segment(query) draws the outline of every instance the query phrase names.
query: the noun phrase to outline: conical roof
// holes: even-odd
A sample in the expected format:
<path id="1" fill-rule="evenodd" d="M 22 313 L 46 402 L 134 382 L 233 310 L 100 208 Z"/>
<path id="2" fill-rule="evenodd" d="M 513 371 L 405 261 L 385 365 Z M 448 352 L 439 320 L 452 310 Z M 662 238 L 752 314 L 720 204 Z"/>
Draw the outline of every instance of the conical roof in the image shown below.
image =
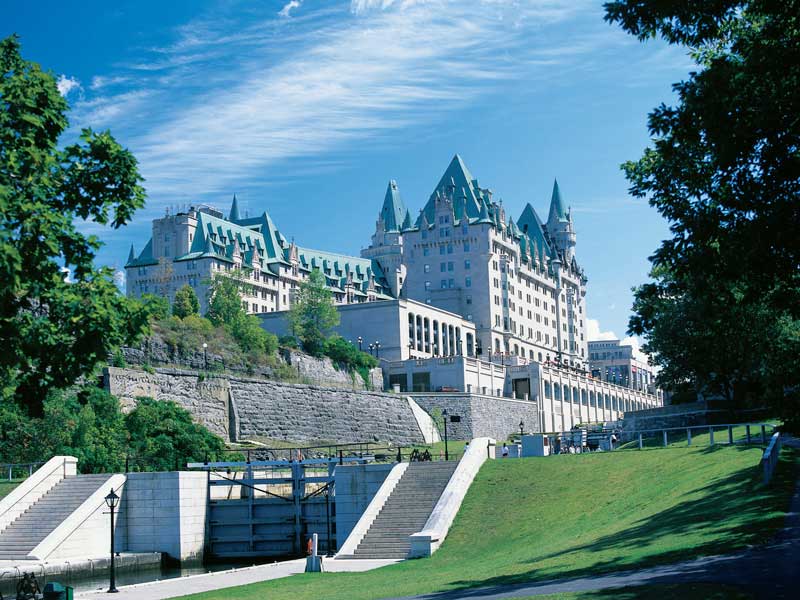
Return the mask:
<path id="1" fill-rule="evenodd" d="M 555 178 L 552 192 L 549 212 L 548 223 L 552 223 L 558 221 L 566 221 L 567 217 L 561 196 L 557 180 Z"/>
<path id="2" fill-rule="evenodd" d="M 389 232 L 399 232 L 406 214 L 407 210 L 401 198 L 398 186 L 395 180 L 391 180 L 388 185 L 381 212 L 381 217 L 384 224 L 384 231 Z"/>
<path id="3" fill-rule="evenodd" d="M 234 194 L 228 220 L 235 223 L 240 220 L 240 216 L 239 212 L 238 201 L 235 194 Z"/>

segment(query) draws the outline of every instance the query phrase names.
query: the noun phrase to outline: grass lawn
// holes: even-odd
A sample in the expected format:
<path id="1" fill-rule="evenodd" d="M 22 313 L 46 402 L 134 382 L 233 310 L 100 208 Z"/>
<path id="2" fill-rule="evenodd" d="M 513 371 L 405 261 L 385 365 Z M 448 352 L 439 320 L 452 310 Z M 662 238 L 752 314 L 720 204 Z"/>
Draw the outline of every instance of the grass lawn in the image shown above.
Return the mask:
<path id="1" fill-rule="evenodd" d="M 733 586 L 704 583 L 683 583 L 679 584 L 656 584 L 618 588 L 609 588 L 602 590 L 564 594 L 542 595 L 516 598 L 508 600 L 661 600 L 667 598 L 679 598 L 683 600 L 751 600 L 755 596 L 745 591 Z"/>
<path id="2" fill-rule="evenodd" d="M 413 560 L 366 573 L 307 574 L 253 585 L 190 596 L 194 600 L 285 598 L 301 599 L 355 600 L 592 575 L 690 559 L 700 555 L 729 552 L 765 540 L 781 526 L 800 464 L 799 454 L 785 448 L 771 488 L 761 487 L 760 448 L 719 446 L 713 448 L 694 446 L 640 452 L 634 451 L 492 461 L 487 462 L 476 478 L 442 548 L 429 559 Z M 565 598 L 597 598 L 593 595 L 572 595 Z M 644 586 L 659 597 L 655 586 Z"/>
<path id="3" fill-rule="evenodd" d="M 21 480 L 12 480 L 10 483 L 8 480 L 0 481 L 0 498 L 3 498 L 5 496 L 18 486 Z"/>

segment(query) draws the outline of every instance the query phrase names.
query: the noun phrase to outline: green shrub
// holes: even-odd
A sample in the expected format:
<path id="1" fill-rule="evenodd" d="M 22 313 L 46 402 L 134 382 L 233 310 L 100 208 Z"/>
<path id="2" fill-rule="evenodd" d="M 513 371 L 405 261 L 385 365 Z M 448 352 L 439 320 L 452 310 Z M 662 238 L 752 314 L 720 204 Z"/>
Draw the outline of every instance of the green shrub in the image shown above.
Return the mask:
<path id="1" fill-rule="evenodd" d="M 113 367 L 122 368 L 127 368 L 127 363 L 124 356 L 123 352 L 121 350 L 117 350 L 113 355 L 111 363 Z"/>
<path id="2" fill-rule="evenodd" d="M 200 304 L 197 296 L 193 288 L 186 284 L 176 291 L 172 309 L 172 314 L 177 317 L 184 318 L 194 315 L 199 315 Z"/>
<path id="3" fill-rule="evenodd" d="M 295 349 L 299 349 L 299 344 L 297 339 L 292 335 L 283 335 L 278 338 L 278 345 L 281 347 Z"/>

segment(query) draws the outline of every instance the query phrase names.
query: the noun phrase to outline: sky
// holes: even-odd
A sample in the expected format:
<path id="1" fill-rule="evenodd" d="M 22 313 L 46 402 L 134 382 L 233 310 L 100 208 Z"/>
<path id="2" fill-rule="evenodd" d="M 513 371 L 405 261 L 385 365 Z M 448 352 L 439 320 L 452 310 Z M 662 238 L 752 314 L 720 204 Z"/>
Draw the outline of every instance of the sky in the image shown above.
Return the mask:
<path id="1" fill-rule="evenodd" d="M 672 84 L 686 78 L 693 65 L 685 50 L 654 40 L 643 43 L 603 20 L 602 2 L 579 0 L 388 0 L 243 2 L 238 0 L 29 2 L 3 0 L 0 36 L 19 34 L 24 57 L 52 71 L 70 105 L 70 126 L 62 143 L 73 141 L 81 128 L 107 129 L 137 156 L 149 199 L 127 227 L 112 231 L 89 223 L 81 226 L 105 241 L 97 262 L 121 270 L 132 243 L 139 252 L 150 236 L 151 220 L 177 207 L 207 202 L 226 211 L 235 192 L 243 211 L 255 216 L 266 210 L 283 234 L 303 246 L 357 255 L 369 242 L 389 179 L 397 180 L 405 204 L 417 215 L 455 153 L 460 154 L 475 177 L 517 218 L 527 202 L 546 220 L 553 180 L 557 177 L 564 201 L 571 207 L 578 236 L 576 254 L 588 277 L 589 339 L 624 338 L 632 300 L 631 288 L 647 280 L 648 257 L 668 233 L 668 225 L 645 201 L 631 198 L 620 164 L 638 158 L 649 143 L 647 113 L 660 104 L 674 102 Z"/>

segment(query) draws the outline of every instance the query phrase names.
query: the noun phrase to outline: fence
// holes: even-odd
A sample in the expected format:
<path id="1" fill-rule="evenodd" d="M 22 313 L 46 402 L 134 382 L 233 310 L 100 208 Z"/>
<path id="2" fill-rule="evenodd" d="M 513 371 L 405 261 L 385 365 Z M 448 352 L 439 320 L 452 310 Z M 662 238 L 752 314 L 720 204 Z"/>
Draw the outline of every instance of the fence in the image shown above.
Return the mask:
<path id="1" fill-rule="evenodd" d="M 34 462 L 31 463 L 0 464 L 0 473 L 2 473 L 3 478 L 6 478 L 10 482 L 16 479 L 24 479 L 31 476 L 35 470 L 44 464 L 44 462 Z"/>
<path id="2" fill-rule="evenodd" d="M 774 470 L 778 462 L 782 443 L 781 441 L 780 432 L 774 432 L 771 439 L 764 453 L 761 461 L 763 468 L 763 479 L 765 486 L 770 483 Z"/>

